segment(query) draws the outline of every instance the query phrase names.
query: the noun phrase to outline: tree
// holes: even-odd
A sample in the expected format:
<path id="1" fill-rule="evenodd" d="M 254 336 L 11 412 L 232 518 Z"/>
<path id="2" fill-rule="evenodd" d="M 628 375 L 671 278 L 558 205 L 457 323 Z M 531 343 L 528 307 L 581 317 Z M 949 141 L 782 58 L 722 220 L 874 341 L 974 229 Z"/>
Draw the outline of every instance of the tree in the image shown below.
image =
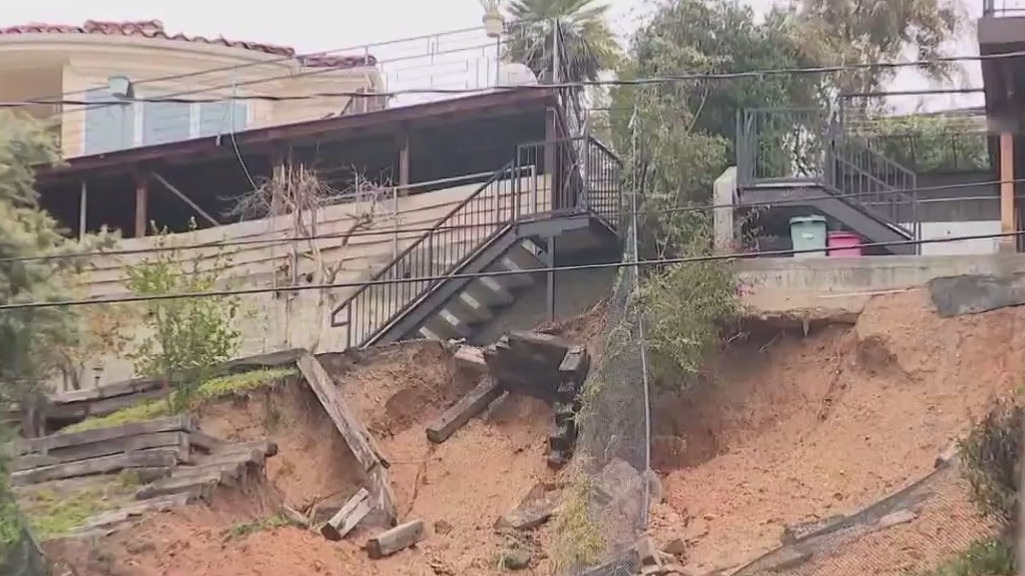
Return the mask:
<path id="1" fill-rule="evenodd" d="M 559 45 L 559 82 L 596 81 L 601 72 L 615 68 L 621 56 L 619 46 L 609 27 L 607 18 L 608 6 L 597 0 L 513 0 L 507 7 L 508 32 L 506 59 L 527 65 L 542 81 L 552 82 L 553 78 L 553 64 L 555 60 L 555 46 Z"/>
<path id="2" fill-rule="evenodd" d="M 238 352 L 242 335 L 234 326 L 240 311 L 240 299 L 236 294 L 222 297 L 159 298 L 143 302 L 149 334 L 132 354 L 138 372 L 150 377 L 159 377 L 175 388 L 170 398 L 173 412 L 190 408 L 195 390 L 215 373 L 220 364 L 229 360 Z M 221 273 L 230 266 L 230 258 L 219 248 L 211 254 L 198 253 L 190 259 L 185 259 L 179 250 L 164 250 L 126 267 L 127 287 L 135 294 L 141 296 L 160 296 L 185 293 L 201 293 L 225 288 Z M 154 226 L 156 247 L 170 247 L 167 230 Z"/>
<path id="3" fill-rule="evenodd" d="M 69 279 L 67 273 L 70 263 L 66 258 L 39 260 L 16 260 L 28 256 L 49 255 L 60 256 L 71 248 L 61 235 L 57 224 L 39 205 L 34 176 L 36 165 L 56 162 L 58 157 L 56 142 L 41 124 L 8 112 L 0 112 L 0 304 L 63 300 L 68 295 Z M 55 348 L 73 342 L 76 336 L 75 317 L 71 309 L 59 307 L 44 307 L 0 311 L 0 420 L 14 409 L 33 403 L 42 391 L 37 384 L 53 371 L 59 362 L 54 353 Z M 0 569 L 5 568 L 8 552 L 17 543 L 27 538 L 9 482 L 4 450 L 0 450 Z M 5 432 L 0 439 L 2 446 L 9 431 Z"/>
<path id="4" fill-rule="evenodd" d="M 866 68 L 850 70 L 829 76 L 834 93 L 851 94 L 877 91 L 896 74 L 896 68 L 876 65 L 896 60 L 908 53 L 920 60 L 933 60 L 945 55 L 945 43 L 963 28 L 966 16 L 955 0 L 793 0 L 792 8 L 799 18 L 802 34 L 801 48 L 806 57 L 827 66 L 870 65 Z M 919 68 L 934 80 L 949 80 L 956 69 L 953 62 L 924 64 Z M 878 103 L 877 99 L 866 98 L 860 101 L 859 107 L 863 109 Z"/>

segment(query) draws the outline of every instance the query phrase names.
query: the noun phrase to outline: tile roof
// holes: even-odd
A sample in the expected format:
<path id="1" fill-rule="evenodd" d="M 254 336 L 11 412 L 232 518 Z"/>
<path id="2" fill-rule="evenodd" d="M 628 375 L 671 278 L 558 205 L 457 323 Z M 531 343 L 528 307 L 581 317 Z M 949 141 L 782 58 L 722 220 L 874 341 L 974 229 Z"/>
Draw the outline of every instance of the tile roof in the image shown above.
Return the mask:
<path id="1" fill-rule="evenodd" d="M 291 47 L 260 43 L 229 40 L 222 37 L 208 38 L 201 36 L 192 36 L 181 33 L 169 34 L 160 20 L 132 21 L 105 21 L 89 20 L 80 26 L 59 24 L 33 23 L 0 28 L 0 35 L 39 34 L 97 34 L 141 37 L 217 45 L 261 52 L 288 58 L 294 58 L 304 66 L 322 68 L 338 68 L 342 69 L 376 65 L 376 59 L 369 54 L 355 56 L 320 54 L 299 54 Z"/>

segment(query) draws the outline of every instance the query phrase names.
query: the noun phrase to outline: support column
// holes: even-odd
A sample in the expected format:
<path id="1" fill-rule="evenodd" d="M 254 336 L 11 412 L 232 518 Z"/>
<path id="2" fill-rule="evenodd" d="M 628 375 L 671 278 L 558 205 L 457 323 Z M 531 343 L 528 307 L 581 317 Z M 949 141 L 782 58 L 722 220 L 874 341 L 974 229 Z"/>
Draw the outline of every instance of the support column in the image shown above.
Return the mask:
<path id="1" fill-rule="evenodd" d="M 554 269 L 555 265 L 555 246 L 556 240 L 554 235 L 547 237 L 546 256 L 545 260 L 548 270 L 546 273 L 546 306 L 548 322 L 556 322 L 556 278 Z"/>
<path id="2" fill-rule="evenodd" d="M 1000 135 L 999 151 L 1000 163 L 1000 196 L 1001 234 L 1008 234 L 1000 239 L 1000 252 L 1016 252 L 1017 238 L 1008 235 L 1017 232 L 1014 163 L 1014 141 L 1012 133 L 1005 132 Z"/>
<path id="3" fill-rule="evenodd" d="M 544 157 L 544 170 L 541 176 L 547 176 L 549 189 L 547 195 L 551 204 L 550 209 L 555 210 L 568 207 L 567 199 L 563 197 L 565 193 L 559 183 L 558 171 L 557 167 L 558 163 L 558 145 L 557 114 L 555 108 L 546 108 L 546 119 Z"/>
<path id="4" fill-rule="evenodd" d="M 83 180 L 80 185 L 80 196 L 79 219 L 79 242 L 83 241 L 87 232 L 87 184 L 85 180 Z"/>
<path id="5" fill-rule="evenodd" d="M 398 186 L 401 191 L 400 196 L 407 196 L 410 192 L 409 186 L 410 182 L 410 152 L 409 148 L 410 144 L 409 131 L 404 129 L 397 139 L 399 149 L 398 162 Z"/>
<path id="6" fill-rule="evenodd" d="M 140 171 L 136 174 L 135 209 L 135 237 L 146 237 L 148 230 L 148 179 L 145 173 Z"/>

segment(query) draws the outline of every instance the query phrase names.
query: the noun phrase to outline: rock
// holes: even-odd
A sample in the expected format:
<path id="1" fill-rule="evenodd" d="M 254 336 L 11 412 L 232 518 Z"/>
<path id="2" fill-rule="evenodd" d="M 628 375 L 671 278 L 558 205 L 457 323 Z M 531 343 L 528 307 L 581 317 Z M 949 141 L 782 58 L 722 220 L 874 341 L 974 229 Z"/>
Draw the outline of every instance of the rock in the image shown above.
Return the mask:
<path id="1" fill-rule="evenodd" d="M 684 556 L 687 551 L 687 546 L 685 541 L 681 538 L 678 537 L 671 540 L 664 545 L 661 550 L 677 558 Z"/>
<path id="2" fill-rule="evenodd" d="M 647 566 L 659 566 L 662 564 L 659 551 L 654 542 L 650 537 L 644 537 L 637 541 L 634 547 L 638 554 L 642 565 Z"/>
<path id="3" fill-rule="evenodd" d="M 648 483 L 649 497 L 650 502 L 659 503 L 663 502 L 665 499 L 665 492 L 659 476 L 654 471 L 650 469 L 643 474 Z"/>
<path id="4" fill-rule="evenodd" d="M 453 530 L 453 526 L 448 522 L 444 520 L 437 520 L 433 525 L 435 534 L 442 535 L 446 535 L 450 534 Z"/>
<path id="5" fill-rule="evenodd" d="M 632 466 L 624 460 L 614 457 L 597 475 L 596 482 L 597 493 L 595 499 L 598 506 L 607 505 L 620 500 L 642 487 L 642 475 Z"/>
<path id="6" fill-rule="evenodd" d="M 934 463 L 934 468 L 940 468 L 946 465 L 958 456 L 958 441 L 955 440 L 942 452 L 938 455 Z"/>
<path id="7" fill-rule="evenodd" d="M 502 568 L 510 570 L 522 570 L 530 567 L 531 557 L 530 552 L 524 549 L 508 549 L 502 551 L 499 563 Z"/>
<path id="8" fill-rule="evenodd" d="M 501 517 L 496 521 L 495 529 L 499 531 L 511 530 L 529 530 L 537 527 L 548 521 L 555 513 L 559 505 L 559 499 L 557 494 L 549 491 L 549 487 L 541 483 L 537 483 L 528 493 L 513 511 Z"/>

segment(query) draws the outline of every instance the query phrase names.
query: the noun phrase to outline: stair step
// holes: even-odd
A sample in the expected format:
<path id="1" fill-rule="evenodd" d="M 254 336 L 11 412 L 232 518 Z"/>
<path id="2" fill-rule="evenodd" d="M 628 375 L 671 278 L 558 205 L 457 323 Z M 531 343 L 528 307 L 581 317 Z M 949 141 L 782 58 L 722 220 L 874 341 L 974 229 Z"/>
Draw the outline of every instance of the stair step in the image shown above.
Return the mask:
<path id="1" fill-rule="evenodd" d="M 473 332 L 467 332 L 465 325 L 455 326 L 440 314 L 432 317 L 425 322 L 418 332 L 427 338 L 445 341 L 453 339 L 467 338 Z"/>
<path id="2" fill-rule="evenodd" d="M 466 288 L 465 293 L 475 301 L 492 309 L 508 306 L 514 302 L 515 298 L 511 292 L 493 278 L 487 277 L 481 277 L 469 283 Z"/>
<path id="3" fill-rule="evenodd" d="M 465 291 L 456 298 L 459 300 L 458 306 L 466 308 L 470 314 L 478 319 L 481 323 L 489 321 L 494 317 L 492 310 L 484 303 L 478 301 Z"/>
<path id="4" fill-rule="evenodd" d="M 445 305 L 444 309 L 458 319 L 467 325 L 474 326 L 490 320 L 493 316 L 487 308 L 471 306 L 468 302 L 459 295 L 453 298 Z"/>

